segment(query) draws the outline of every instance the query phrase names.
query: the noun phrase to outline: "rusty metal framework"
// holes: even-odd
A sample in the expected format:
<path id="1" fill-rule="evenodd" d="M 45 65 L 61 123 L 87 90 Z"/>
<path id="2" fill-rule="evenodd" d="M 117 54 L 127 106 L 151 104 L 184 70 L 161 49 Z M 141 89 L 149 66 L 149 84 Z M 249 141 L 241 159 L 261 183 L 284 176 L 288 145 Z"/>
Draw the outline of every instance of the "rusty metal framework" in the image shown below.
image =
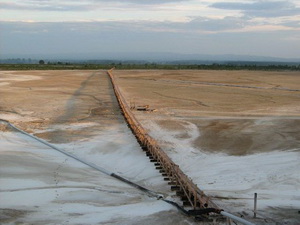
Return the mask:
<path id="1" fill-rule="evenodd" d="M 191 179 L 184 174 L 177 164 L 174 163 L 164 151 L 160 148 L 158 143 L 150 136 L 133 114 L 130 109 L 117 84 L 114 76 L 111 70 L 107 71 L 112 83 L 114 91 L 116 96 L 125 118 L 131 129 L 141 145 L 149 151 L 155 161 L 159 163 L 170 180 L 170 181 L 174 186 L 179 187 L 179 191 L 187 200 L 188 205 L 194 209 L 212 208 L 218 210 L 220 210 L 216 204 L 212 202 L 210 198 L 203 193 Z"/>

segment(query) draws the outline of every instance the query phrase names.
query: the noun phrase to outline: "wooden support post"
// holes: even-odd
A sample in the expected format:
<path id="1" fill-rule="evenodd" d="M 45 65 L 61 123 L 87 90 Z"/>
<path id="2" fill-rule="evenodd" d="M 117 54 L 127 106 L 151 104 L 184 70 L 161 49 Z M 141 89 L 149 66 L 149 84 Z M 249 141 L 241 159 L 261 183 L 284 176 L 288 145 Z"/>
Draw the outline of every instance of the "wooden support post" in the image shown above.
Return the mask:
<path id="1" fill-rule="evenodd" d="M 169 184 L 167 185 L 175 185 L 175 187 L 177 183 L 173 181 L 171 181 L 167 183 Z"/>
<path id="2" fill-rule="evenodd" d="M 231 219 L 227 217 L 227 224 L 229 225 L 233 224 L 231 222 Z"/>
<path id="3" fill-rule="evenodd" d="M 179 191 L 180 189 L 180 187 L 178 186 L 171 186 L 171 190 L 174 191 Z"/>
<path id="4" fill-rule="evenodd" d="M 194 191 L 194 195 L 193 193 L 194 197 L 194 207 L 196 210 L 197 204 L 197 193 L 195 189 Z"/>

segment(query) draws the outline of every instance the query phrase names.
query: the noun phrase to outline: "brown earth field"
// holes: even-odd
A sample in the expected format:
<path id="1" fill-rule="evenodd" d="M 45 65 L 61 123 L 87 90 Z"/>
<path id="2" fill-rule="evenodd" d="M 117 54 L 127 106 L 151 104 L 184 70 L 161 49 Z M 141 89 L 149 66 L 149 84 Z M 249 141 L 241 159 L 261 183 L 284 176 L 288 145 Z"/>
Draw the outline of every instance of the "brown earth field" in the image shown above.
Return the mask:
<path id="1" fill-rule="evenodd" d="M 142 151 L 127 125 L 121 113 L 109 78 L 106 71 L 73 71 L 0 71 L 0 119 L 7 120 L 18 127 L 53 144 L 60 148 L 102 168 L 121 174 L 128 179 L 152 190 L 167 195 L 173 194 L 166 182 Z M 182 224 L 194 224 L 193 220 L 179 213 L 175 207 L 160 201 L 150 198 L 142 192 L 115 179 L 91 168 L 24 135 L 12 129 L 0 120 L 0 224 L 174 224 L 178 221 Z M 142 214 L 137 215 L 132 208 L 140 209 Z"/>
<path id="2" fill-rule="evenodd" d="M 149 71 L 141 70 L 118 71 L 114 70 L 114 74 L 117 78 L 117 82 L 129 104 L 142 105 L 149 105 L 155 112 L 142 112 L 134 111 L 140 121 L 154 121 L 163 128 L 173 130 L 184 130 L 184 121 L 196 124 L 201 134 L 194 143 L 195 147 L 211 152 L 223 151 L 235 155 L 249 154 L 259 151 L 270 151 L 278 149 L 291 149 L 299 147 L 300 135 L 300 72 L 229 71 L 177 71 L 153 70 Z M 66 124 L 74 122 L 94 122 L 101 119 L 101 123 L 113 123 L 120 114 L 113 96 L 113 90 L 106 88 L 109 82 L 108 78 L 103 79 L 99 84 L 98 71 L 33 71 L 21 71 L 17 72 L 1 71 L 2 80 L 0 92 L 0 113 L 11 117 L 12 121 L 27 130 L 42 129 L 52 124 Z M 74 132 L 86 137 L 88 131 L 64 131 L 63 134 L 47 132 L 38 134 L 40 136 L 57 143 L 63 143 L 75 136 Z M 7 81 L 11 85 L 6 85 Z"/>
<path id="3" fill-rule="evenodd" d="M 94 129 L 82 129 L 40 132 L 35 135 L 46 139 L 54 143 L 64 143 L 71 142 L 73 138 L 86 138 L 90 136 L 106 125 L 117 124 L 123 119 L 116 101 L 110 81 L 105 72 L 106 71 L 1 71 L 0 81 L 5 81 L 0 83 L 0 116 L 3 115 L 3 118 L 7 118 L 20 127 L 31 133 L 36 129 L 42 130 L 57 125 L 69 125 L 73 123 L 81 123 L 98 122 L 102 124 Z"/>
<path id="4" fill-rule="evenodd" d="M 201 135 L 193 143 L 195 147 L 208 152 L 222 152 L 232 155 L 245 155 L 260 152 L 267 152 L 275 150 L 283 150 L 298 149 L 300 145 L 300 72 L 278 71 L 196 71 L 192 70 L 166 71 L 160 70 L 146 71 L 142 70 L 122 71 L 116 71 L 112 72 L 117 77 L 117 82 L 128 102 L 132 106 L 149 105 L 153 112 L 134 111 L 138 119 L 146 125 L 152 120 L 163 129 L 184 131 L 186 122 L 196 125 Z M 184 134 L 180 138 L 185 139 Z"/>
<path id="5" fill-rule="evenodd" d="M 184 147 L 191 144 L 197 152 L 192 151 L 187 154 L 188 161 L 198 157 L 196 153 L 220 153 L 232 156 L 249 156 L 259 153 L 281 151 L 287 151 L 300 152 L 300 73 L 285 71 L 212 71 L 180 70 L 176 71 L 158 70 L 129 70 L 125 71 L 113 70 L 116 80 L 128 104 L 134 106 L 149 105 L 150 111 L 143 111 L 131 110 L 150 133 L 159 127 L 161 131 L 154 137 L 164 139 L 158 135 L 168 132 L 173 135 L 172 139 L 161 141 L 162 147 L 169 154 L 169 147 L 172 141 L 182 142 Z M 104 153 L 112 153 L 118 148 L 121 154 L 123 144 L 116 141 L 119 135 L 127 132 L 123 128 L 127 129 L 115 97 L 108 77 L 105 71 L 74 71 L 0 71 L 0 118 L 8 120 L 19 127 L 54 144 L 63 144 L 87 140 L 107 131 L 112 127 L 111 131 L 120 127 L 115 139 L 103 148 Z M 238 212 L 243 209 L 245 200 L 243 195 L 233 194 L 232 190 L 222 190 L 220 183 L 217 190 L 209 187 L 211 181 L 213 187 L 214 178 L 210 177 L 206 185 L 208 192 L 215 195 L 215 200 L 222 199 L 218 203 L 226 202 L 225 197 L 229 199 L 230 209 L 237 205 L 233 212 Z M 300 222 L 298 209 L 292 209 L 279 206 L 271 209 L 270 213 L 278 216 L 278 222 L 283 218 L 292 218 Z M 197 179 L 201 180 L 198 184 L 202 184 L 202 177 L 185 163 L 180 157 L 184 158 L 185 152 L 176 159 L 183 162 L 182 169 L 190 172 Z M 159 190 L 170 189 L 164 184 L 153 184 L 149 189 Z M 127 138 L 126 146 L 132 150 L 141 151 L 131 148 L 132 139 Z M 288 185 L 292 186 L 299 181 L 281 181 Z M 270 177 L 271 185 L 276 185 L 277 179 Z M 80 153 L 81 149 L 74 148 L 75 153 Z M 249 192 L 242 187 L 240 193 Z M 0 131 L 5 131 L 5 127 L 0 126 Z M 145 164 L 141 172 L 149 166 Z M 25 213 L 20 212 L 20 217 Z M 174 151 L 172 156 L 177 155 Z M 287 212 L 282 215 L 286 208 Z"/>

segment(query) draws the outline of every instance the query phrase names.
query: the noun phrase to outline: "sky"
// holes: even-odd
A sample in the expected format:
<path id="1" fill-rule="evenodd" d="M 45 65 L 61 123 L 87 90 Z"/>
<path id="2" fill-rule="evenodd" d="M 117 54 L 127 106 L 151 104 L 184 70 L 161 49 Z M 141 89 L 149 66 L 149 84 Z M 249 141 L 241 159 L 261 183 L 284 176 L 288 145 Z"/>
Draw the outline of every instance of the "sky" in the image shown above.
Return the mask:
<path id="1" fill-rule="evenodd" d="M 227 54 L 265 56 L 285 58 L 300 58 L 300 0 L 230 0 L 226 1 L 214 0 L 101 0 L 0 0 L 0 56 L 37 55 L 73 55 L 78 57 L 88 55 L 95 56 L 107 53 L 152 53 L 159 52 L 170 53 L 220 55 Z"/>

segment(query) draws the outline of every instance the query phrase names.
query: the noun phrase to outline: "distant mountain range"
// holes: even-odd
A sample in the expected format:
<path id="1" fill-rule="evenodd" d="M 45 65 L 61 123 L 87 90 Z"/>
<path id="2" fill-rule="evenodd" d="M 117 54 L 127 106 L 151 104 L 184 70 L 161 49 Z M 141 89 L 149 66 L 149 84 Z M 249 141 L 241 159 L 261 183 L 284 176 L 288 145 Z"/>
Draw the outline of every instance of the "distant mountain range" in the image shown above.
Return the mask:
<path id="1" fill-rule="evenodd" d="M 39 60 L 37 59 L 52 60 L 70 61 L 79 60 L 79 61 L 86 60 L 102 60 L 129 61 L 134 60 L 152 62 L 165 63 L 174 61 L 187 62 L 228 62 L 232 61 L 263 62 L 295 62 L 300 63 L 300 58 L 285 58 L 262 56 L 243 55 L 227 54 L 219 55 L 197 54 L 167 53 L 169 52 L 140 52 L 142 53 L 134 52 L 103 52 L 101 53 L 79 53 L 45 54 L 14 54 L 0 55 L 0 59 L 7 59 L 11 58 L 30 59 L 28 58 Z"/>

